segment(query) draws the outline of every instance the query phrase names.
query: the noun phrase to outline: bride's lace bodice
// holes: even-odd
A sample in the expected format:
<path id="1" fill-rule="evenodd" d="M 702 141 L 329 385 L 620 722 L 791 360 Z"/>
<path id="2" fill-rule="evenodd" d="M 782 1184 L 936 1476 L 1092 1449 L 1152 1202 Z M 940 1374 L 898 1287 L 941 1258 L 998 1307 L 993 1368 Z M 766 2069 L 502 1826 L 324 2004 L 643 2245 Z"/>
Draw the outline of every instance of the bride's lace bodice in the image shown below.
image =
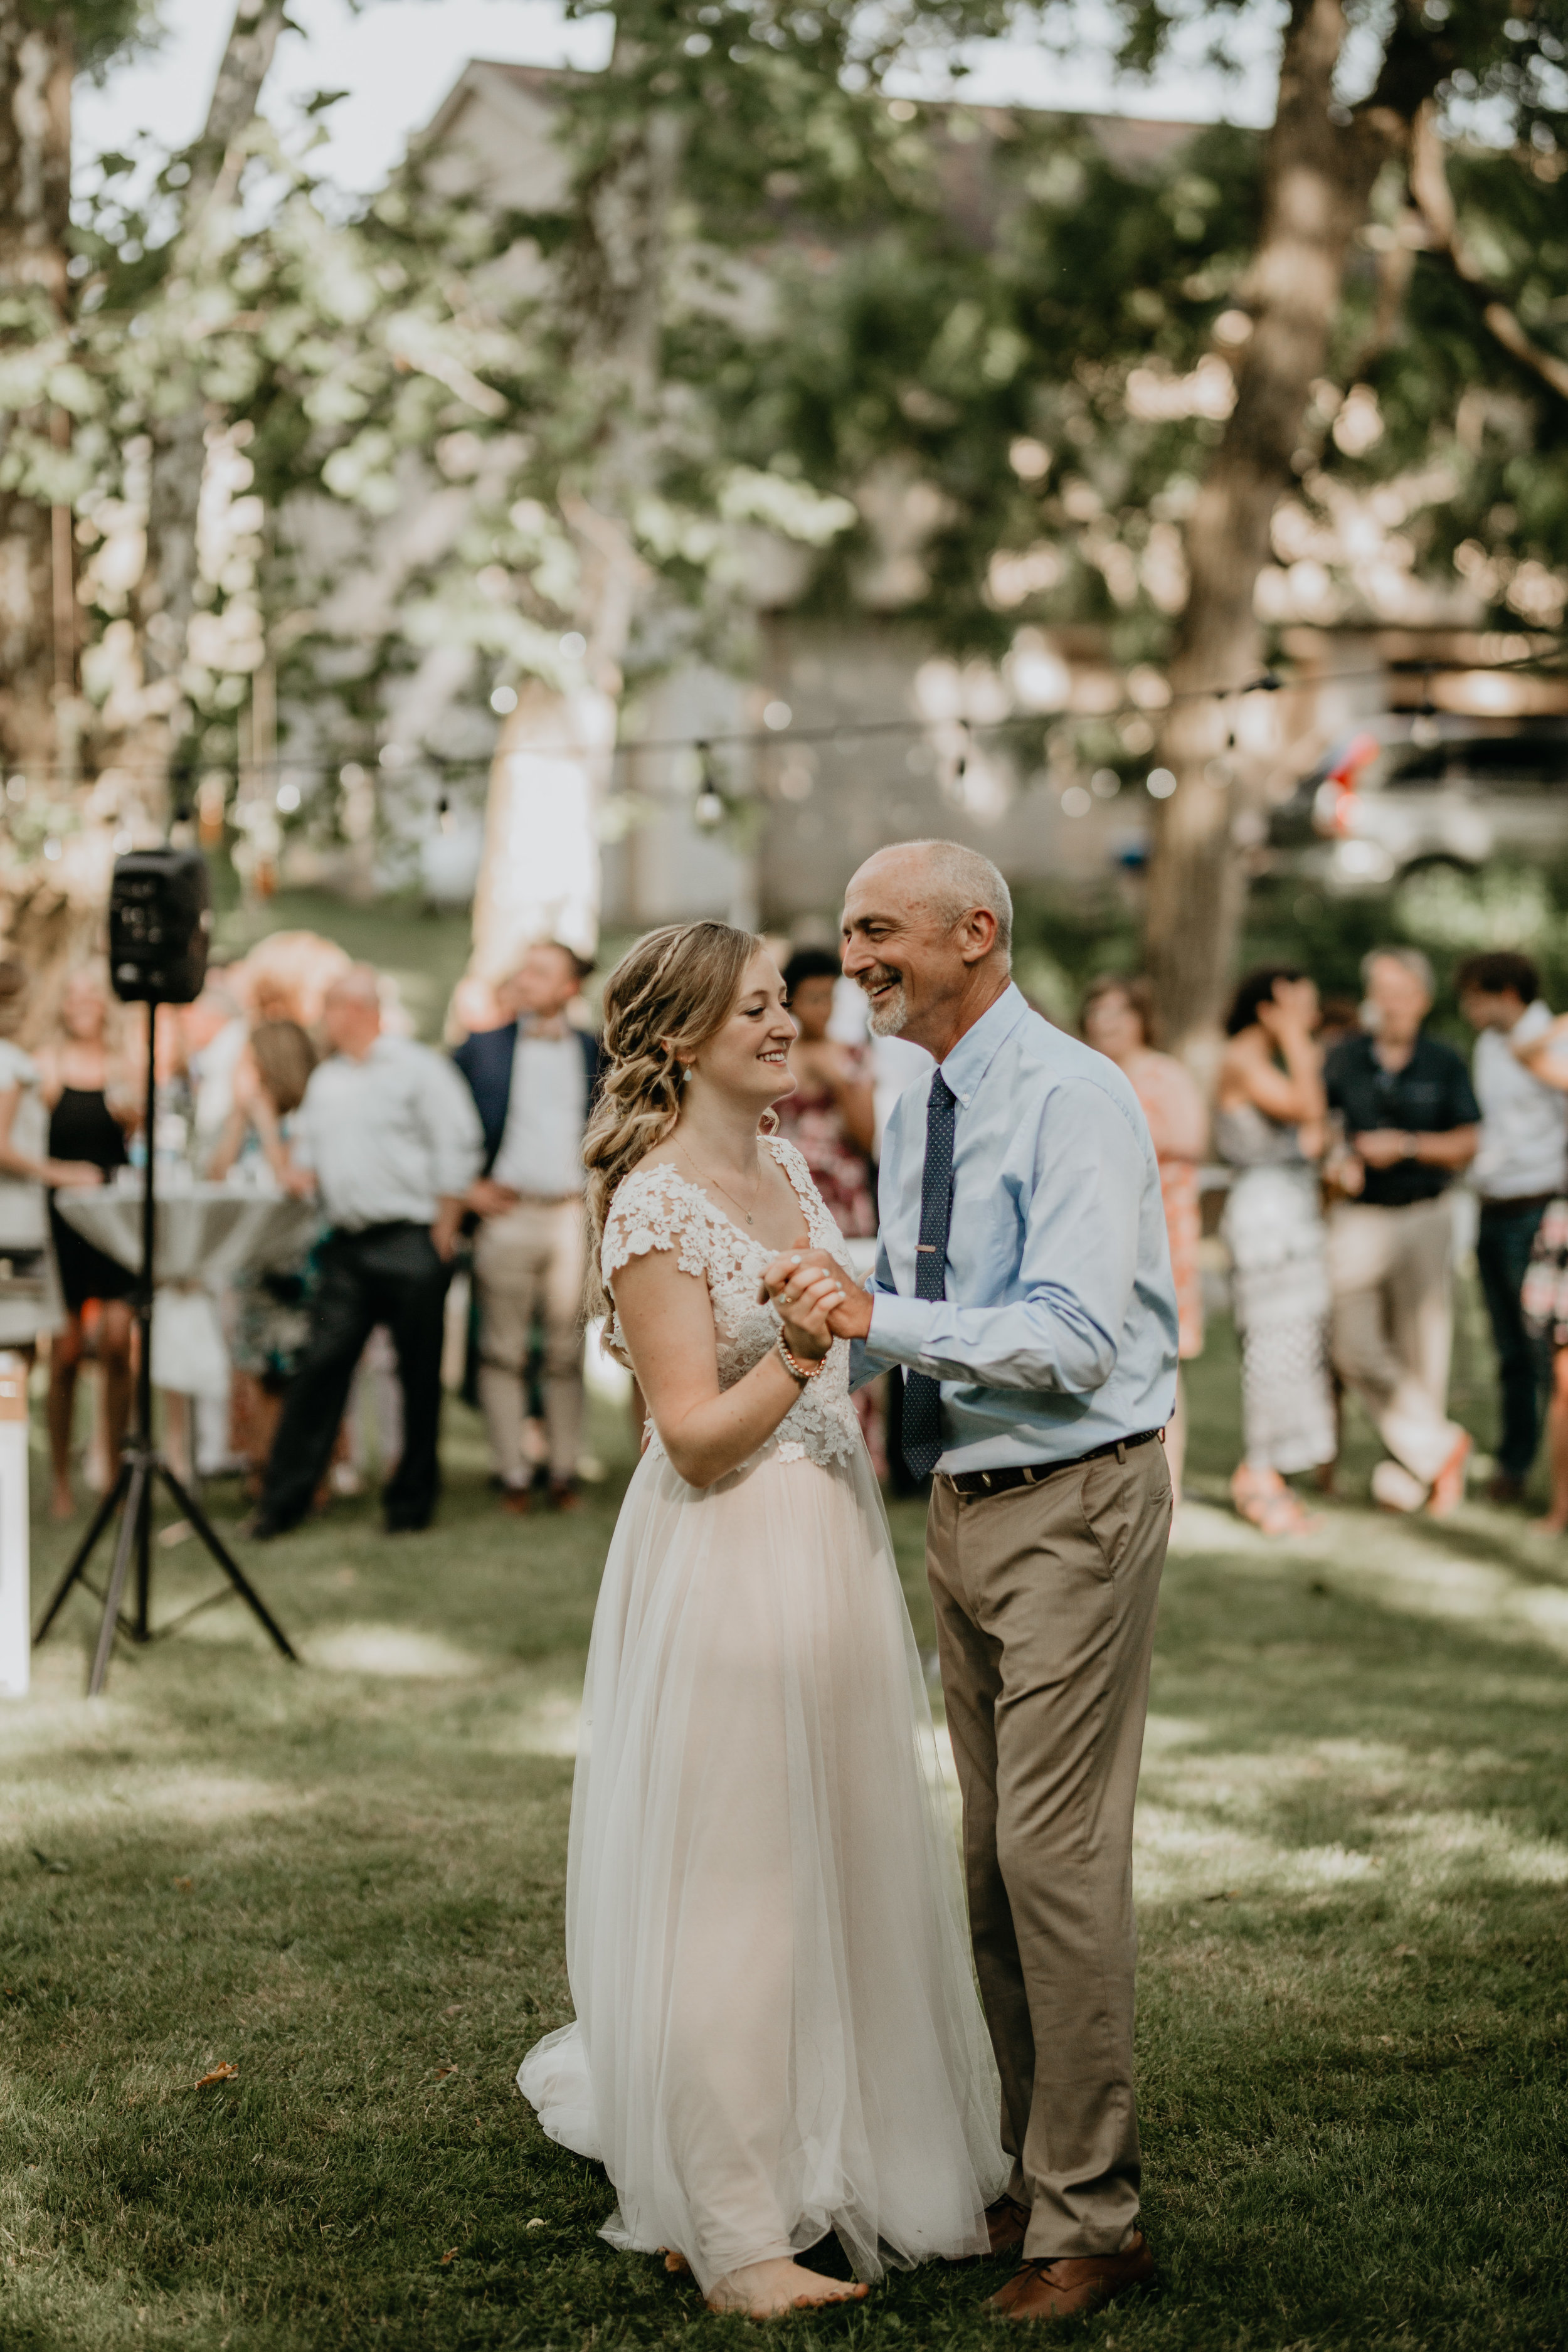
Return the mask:
<path id="1" fill-rule="evenodd" d="M 601 1264 L 605 1286 L 631 1258 L 657 1249 L 672 1251 L 682 1272 L 706 1279 L 712 1304 L 721 1387 L 731 1387 L 776 1344 L 782 1326 L 776 1308 L 757 1299 L 761 1272 L 776 1252 L 739 1227 L 701 1190 L 667 1164 L 637 1169 L 617 1187 L 603 1235 Z M 808 1459 L 824 1465 L 849 1459 L 860 1444 L 858 1418 L 848 1392 L 848 1344 L 837 1340 L 822 1372 L 812 1380 L 753 1461 L 771 1452 L 783 1461 Z M 842 1236 L 816 1190 L 802 1154 L 790 1143 L 773 1137 L 769 1147 L 799 1197 L 811 1244 L 842 1255 Z M 610 1336 L 623 1351 L 625 1343 L 616 1317 Z M 663 1451 L 656 1432 L 649 1449 Z"/>

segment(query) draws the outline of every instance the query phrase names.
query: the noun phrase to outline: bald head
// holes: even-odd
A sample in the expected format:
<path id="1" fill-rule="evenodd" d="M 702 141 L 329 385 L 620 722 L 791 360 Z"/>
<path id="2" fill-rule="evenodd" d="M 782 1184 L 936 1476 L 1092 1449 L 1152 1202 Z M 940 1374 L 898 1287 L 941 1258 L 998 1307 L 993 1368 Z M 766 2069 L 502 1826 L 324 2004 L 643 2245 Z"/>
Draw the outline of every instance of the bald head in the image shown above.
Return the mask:
<path id="1" fill-rule="evenodd" d="M 380 1004 L 380 983 L 375 969 L 363 961 L 352 964 L 331 982 L 325 992 L 324 1002 L 330 1004 L 336 1000 L 353 1001 L 363 1003 Z"/>
<path id="2" fill-rule="evenodd" d="M 335 1051 L 360 1061 L 366 1056 L 381 1031 L 381 1004 L 378 975 L 369 964 L 354 963 L 334 979 L 324 994 L 322 1024 L 329 1041 Z"/>
<path id="3" fill-rule="evenodd" d="M 950 841 L 922 840 L 894 845 L 875 854 L 855 873 L 847 890 L 843 921 L 843 965 L 867 995 L 873 1034 L 907 1036 L 942 1057 L 1006 986 L 1009 968 L 1013 903 L 999 869 L 979 853 Z"/>

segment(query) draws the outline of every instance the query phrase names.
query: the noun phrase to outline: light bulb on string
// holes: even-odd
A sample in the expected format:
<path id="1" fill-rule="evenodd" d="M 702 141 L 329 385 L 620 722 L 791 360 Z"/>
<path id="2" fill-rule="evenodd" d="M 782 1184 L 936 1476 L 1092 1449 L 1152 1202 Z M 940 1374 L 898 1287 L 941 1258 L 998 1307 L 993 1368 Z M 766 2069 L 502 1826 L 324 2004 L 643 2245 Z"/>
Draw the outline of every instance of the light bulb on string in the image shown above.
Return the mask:
<path id="1" fill-rule="evenodd" d="M 718 787 L 714 774 L 710 745 L 705 740 L 694 745 L 700 761 L 700 776 L 699 789 L 692 810 L 693 821 L 702 831 L 710 832 L 722 823 L 726 813 L 724 800 Z"/>

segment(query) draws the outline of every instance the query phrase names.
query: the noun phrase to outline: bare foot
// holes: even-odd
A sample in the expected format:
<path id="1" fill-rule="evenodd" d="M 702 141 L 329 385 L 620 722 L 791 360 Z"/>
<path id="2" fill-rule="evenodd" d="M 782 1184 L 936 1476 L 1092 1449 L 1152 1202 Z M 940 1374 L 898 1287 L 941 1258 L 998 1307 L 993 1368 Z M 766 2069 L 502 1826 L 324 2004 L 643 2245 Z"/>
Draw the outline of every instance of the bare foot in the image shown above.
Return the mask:
<path id="1" fill-rule="evenodd" d="M 64 1520 L 74 1517 L 76 1508 L 74 1496 L 68 1484 L 57 1483 L 52 1491 L 50 1505 L 50 1517 L 56 1520 Z"/>
<path id="2" fill-rule="evenodd" d="M 719 2282 L 707 2298 L 707 2308 L 716 2312 L 736 2312 L 759 2320 L 783 2315 L 793 2310 L 865 2298 L 869 2290 L 864 2284 L 829 2279 L 785 2257 L 741 2267 Z"/>
<path id="3" fill-rule="evenodd" d="M 1555 1536 L 1561 1536 L 1568 1532 L 1568 1517 L 1553 1513 L 1530 1522 L 1529 1531 L 1533 1534 Z"/>

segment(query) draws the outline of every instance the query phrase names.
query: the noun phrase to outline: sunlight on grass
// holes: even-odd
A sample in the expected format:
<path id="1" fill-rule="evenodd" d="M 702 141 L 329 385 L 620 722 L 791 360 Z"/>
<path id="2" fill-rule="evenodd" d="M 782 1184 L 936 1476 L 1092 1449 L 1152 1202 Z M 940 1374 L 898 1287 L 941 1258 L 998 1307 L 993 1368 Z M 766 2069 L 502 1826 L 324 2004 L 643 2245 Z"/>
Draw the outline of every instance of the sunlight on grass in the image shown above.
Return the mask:
<path id="1" fill-rule="evenodd" d="M 1568 1587 L 1559 1580 L 1568 1570 L 1568 1554 L 1561 1539 L 1542 1538 L 1515 1521 L 1502 1539 L 1510 1556 L 1500 1559 L 1498 1517 L 1473 1505 L 1439 1526 L 1341 1506 L 1310 1534 L 1282 1540 L 1267 1538 L 1233 1515 L 1191 1499 L 1184 1506 L 1172 1544 L 1172 1559 L 1223 1557 L 1268 1577 L 1286 1564 L 1312 1563 L 1342 1578 L 1357 1596 L 1385 1609 L 1465 1624 L 1491 1641 L 1539 1641 L 1568 1658 Z"/>
<path id="2" fill-rule="evenodd" d="M 385 1622 L 345 1624 L 310 1635 L 303 1651 L 307 1664 L 339 1673 L 383 1677 L 435 1680 L 468 1677 L 487 1672 L 486 1660 L 434 1633 Z"/>

